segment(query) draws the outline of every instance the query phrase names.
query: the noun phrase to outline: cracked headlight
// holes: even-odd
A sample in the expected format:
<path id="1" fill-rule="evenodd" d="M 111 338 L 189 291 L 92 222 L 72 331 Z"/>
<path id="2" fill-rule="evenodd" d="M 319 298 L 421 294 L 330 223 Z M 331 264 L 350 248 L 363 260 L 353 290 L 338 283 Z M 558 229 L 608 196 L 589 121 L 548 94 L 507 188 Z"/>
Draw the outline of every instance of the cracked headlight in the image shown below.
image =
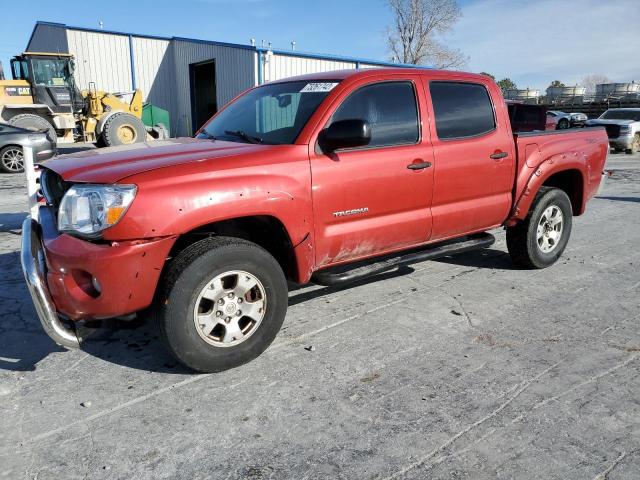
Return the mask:
<path id="1" fill-rule="evenodd" d="M 135 185 L 106 185 L 76 184 L 67 191 L 62 199 L 58 213 L 58 229 L 62 232 L 75 234 L 89 238 L 97 238 L 100 232 L 116 224 L 125 213 L 135 197 L 137 189 Z"/>

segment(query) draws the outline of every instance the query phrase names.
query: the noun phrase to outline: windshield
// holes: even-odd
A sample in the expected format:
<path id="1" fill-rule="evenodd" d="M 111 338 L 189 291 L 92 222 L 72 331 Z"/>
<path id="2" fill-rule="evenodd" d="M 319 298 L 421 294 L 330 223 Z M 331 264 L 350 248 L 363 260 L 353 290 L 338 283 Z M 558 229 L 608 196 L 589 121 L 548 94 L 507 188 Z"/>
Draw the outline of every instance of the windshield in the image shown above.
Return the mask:
<path id="1" fill-rule="evenodd" d="M 640 121 L 640 110 L 608 110 L 602 114 L 600 118 L 604 119 L 627 120 Z"/>
<path id="2" fill-rule="evenodd" d="M 69 86 L 71 85 L 67 59 L 44 59 L 32 58 L 32 65 L 33 73 L 32 78 L 34 83 L 38 85 L 53 86 Z"/>
<path id="3" fill-rule="evenodd" d="M 333 88 L 337 85 L 338 81 L 297 81 L 266 85 L 253 89 L 228 106 L 206 125 L 196 137 L 201 138 L 211 138 L 237 142 L 273 144 L 293 144 L 310 117 Z"/>

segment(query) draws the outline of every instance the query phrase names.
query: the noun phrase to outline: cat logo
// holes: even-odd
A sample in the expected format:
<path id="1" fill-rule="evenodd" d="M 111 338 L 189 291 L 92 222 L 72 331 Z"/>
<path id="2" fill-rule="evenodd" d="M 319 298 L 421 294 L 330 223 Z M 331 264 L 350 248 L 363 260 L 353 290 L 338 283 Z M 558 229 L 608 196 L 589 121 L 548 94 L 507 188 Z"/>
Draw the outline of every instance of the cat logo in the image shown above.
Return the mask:
<path id="1" fill-rule="evenodd" d="M 5 86 L 5 94 L 8 96 L 30 96 L 31 94 L 30 87 L 11 87 L 7 86 L 6 88 Z"/>
<path id="2" fill-rule="evenodd" d="M 356 215 L 366 213 L 369 211 L 368 207 L 362 207 L 364 208 L 360 208 L 342 211 L 338 211 L 333 213 L 334 217 L 341 217 L 345 216 Z"/>

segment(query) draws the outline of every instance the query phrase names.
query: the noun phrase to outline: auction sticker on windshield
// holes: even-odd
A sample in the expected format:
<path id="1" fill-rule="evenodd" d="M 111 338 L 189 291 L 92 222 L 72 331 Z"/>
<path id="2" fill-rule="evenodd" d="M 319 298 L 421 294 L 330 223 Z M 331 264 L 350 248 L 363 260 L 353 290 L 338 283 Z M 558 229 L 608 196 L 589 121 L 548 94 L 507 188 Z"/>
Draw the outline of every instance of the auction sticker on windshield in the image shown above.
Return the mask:
<path id="1" fill-rule="evenodd" d="M 309 83 L 302 88 L 301 93 L 329 92 L 339 83 L 335 82 L 317 82 L 315 83 Z"/>

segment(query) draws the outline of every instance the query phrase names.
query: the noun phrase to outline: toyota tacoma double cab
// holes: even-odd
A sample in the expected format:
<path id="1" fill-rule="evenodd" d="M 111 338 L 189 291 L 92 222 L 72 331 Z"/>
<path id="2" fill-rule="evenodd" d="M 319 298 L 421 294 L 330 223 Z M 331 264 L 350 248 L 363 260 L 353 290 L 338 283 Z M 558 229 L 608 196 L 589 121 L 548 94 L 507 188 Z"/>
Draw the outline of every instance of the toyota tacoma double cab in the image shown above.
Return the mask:
<path id="1" fill-rule="evenodd" d="M 548 267 L 560 257 L 569 240 L 573 217 L 581 215 L 599 187 L 607 152 L 607 136 L 604 128 L 513 134 L 501 89 L 485 75 L 424 69 L 369 69 L 321 73 L 282 80 L 251 88 L 224 107 L 197 132 L 196 136 L 55 157 L 42 165 L 41 189 L 47 204 L 39 207 L 38 219 L 27 218 L 23 225 L 21 258 L 27 283 L 44 330 L 61 346 L 79 346 L 77 323 L 152 311 L 170 351 L 181 363 L 199 372 L 215 372 L 238 366 L 260 355 L 274 339 L 286 317 L 289 284 L 343 285 L 405 264 L 492 245 L 494 237 L 486 231 L 505 226 L 508 251 L 517 266 L 534 269 Z"/>

